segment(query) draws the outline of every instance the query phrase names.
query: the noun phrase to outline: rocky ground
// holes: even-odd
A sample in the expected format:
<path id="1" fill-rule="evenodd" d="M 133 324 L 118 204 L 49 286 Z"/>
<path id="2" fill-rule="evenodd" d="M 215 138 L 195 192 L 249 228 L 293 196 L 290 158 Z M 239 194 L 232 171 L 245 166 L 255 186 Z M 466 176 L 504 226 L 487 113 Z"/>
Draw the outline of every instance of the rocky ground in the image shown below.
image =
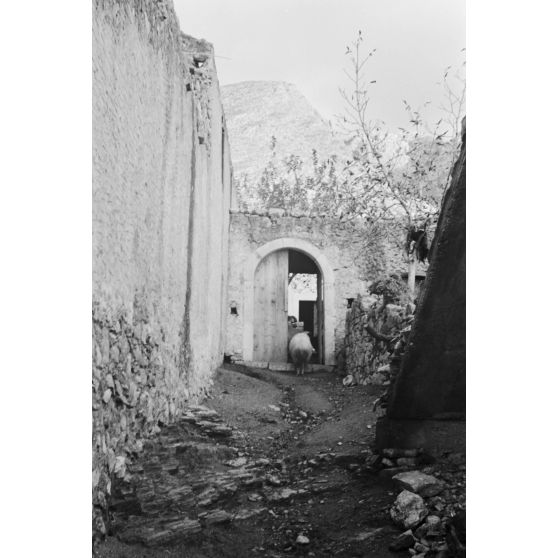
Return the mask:
<path id="1" fill-rule="evenodd" d="M 435 460 L 419 451 L 387 451 L 378 456 L 372 447 L 376 416 L 373 404 L 381 392 L 380 386 L 343 386 L 341 379 L 330 373 L 313 373 L 300 378 L 291 373 L 252 369 L 232 365 L 218 369 L 211 397 L 201 406 L 191 406 L 178 423 L 163 428 L 157 438 L 146 444 L 142 453 L 131 460 L 124 477 L 114 479 L 110 536 L 95 548 L 94 554 L 102 558 L 223 557 L 266 556 L 339 556 L 355 557 L 434 556 L 445 558 L 464 555 L 465 462 L 463 455 L 453 454 Z"/>

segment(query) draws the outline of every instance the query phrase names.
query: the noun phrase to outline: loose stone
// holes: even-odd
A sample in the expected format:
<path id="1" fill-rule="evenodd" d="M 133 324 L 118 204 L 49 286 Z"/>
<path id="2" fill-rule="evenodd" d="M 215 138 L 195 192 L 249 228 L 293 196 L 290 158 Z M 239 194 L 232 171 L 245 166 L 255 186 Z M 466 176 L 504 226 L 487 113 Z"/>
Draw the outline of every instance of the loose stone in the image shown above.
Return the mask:
<path id="1" fill-rule="evenodd" d="M 296 543 L 297 544 L 302 545 L 306 545 L 310 543 L 310 539 L 307 536 L 300 534 L 297 536 Z"/>
<path id="2" fill-rule="evenodd" d="M 425 497 L 437 496 L 444 488 L 443 483 L 436 478 L 430 475 L 427 475 L 419 471 L 410 471 L 398 474 L 393 477 L 393 480 L 400 486 L 405 489 Z"/>
<path id="3" fill-rule="evenodd" d="M 394 552 L 402 550 L 408 549 L 414 546 L 415 540 L 412 530 L 409 529 L 396 537 L 389 546 L 389 549 Z"/>
<path id="4" fill-rule="evenodd" d="M 391 517 L 394 522 L 405 529 L 413 528 L 417 526 L 428 514 L 426 507 L 422 498 L 418 495 L 404 489 L 398 496 L 394 504 L 390 510 Z"/>

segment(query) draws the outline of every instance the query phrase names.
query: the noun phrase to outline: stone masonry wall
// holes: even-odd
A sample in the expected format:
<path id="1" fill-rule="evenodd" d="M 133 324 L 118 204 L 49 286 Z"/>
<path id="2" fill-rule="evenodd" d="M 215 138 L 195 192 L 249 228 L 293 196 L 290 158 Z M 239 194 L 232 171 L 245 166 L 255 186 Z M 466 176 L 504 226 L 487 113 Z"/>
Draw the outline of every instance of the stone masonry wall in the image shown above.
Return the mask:
<path id="1" fill-rule="evenodd" d="M 338 351 L 343 345 L 345 334 L 345 317 L 348 298 L 356 298 L 359 293 L 364 292 L 367 284 L 363 278 L 363 270 L 358 266 L 362 258 L 362 244 L 359 240 L 362 233 L 358 226 L 350 222 L 342 222 L 322 217 L 293 214 L 287 214 L 282 210 L 271 210 L 267 212 L 258 212 L 246 213 L 233 210 L 231 214 L 229 250 L 230 254 L 228 300 L 229 306 L 234 302 L 237 308 L 237 315 L 227 312 L 227 327 L 226 354 L 242 356 L 244 318 L 243 307 L 244 263 L 249 255 L 269 241 L 287 237 L 304 239 L 315 245 L 325 256 L 333 269 L 335 278 L 335 350 Z"/>
<path id="2" fill-rule="evenodd" d="M 345 374 L 353 376 L 354 383 L 365 385 L 370 383 L 380 385 L 389 380 L 389 366 L 393 348 L 386 343 L 371 336 L 366 329 L 369 321 L 377 332 L 392 338 L 408 325 L 408 319 L 406 309 L 394 304 L 383 305 L 381 298 L 373 295 L 368 297 L 358 297 L 353 303 L 346 315 L 346 330 L 344 356 L 345 368 Z"/>
<path id="3" fill-rule="evenodd" d="M 93 398 L 93 482 L 94 532 L 104 533 L 113 475 L 125 476 L 128 456 L 141 450 L 144 440 L 178 415 L 185 403 L 195 401 L 210 386 L 212 370 L 221 362 L 224 349 L 223 329 L 227 274 L 229 209 L 231 197 L 231 171 L 228 145 L 211 45 L 182 34 L 171 3 L 166 0 L 93 0 Z"/>

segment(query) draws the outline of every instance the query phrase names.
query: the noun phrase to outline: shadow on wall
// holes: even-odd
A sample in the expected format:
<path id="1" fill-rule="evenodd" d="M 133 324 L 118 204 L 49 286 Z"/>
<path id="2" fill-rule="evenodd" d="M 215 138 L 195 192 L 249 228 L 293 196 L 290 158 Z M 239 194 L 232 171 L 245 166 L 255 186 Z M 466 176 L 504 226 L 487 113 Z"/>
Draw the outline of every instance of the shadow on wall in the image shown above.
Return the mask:
<path id="1" fill-rule="evenodd" d="M 417 310 L 408 348 L 404 355 L 401 368 L 390 392 L 386 416 L 377 423 L 377 447 L 423 447 L 434 452 L 446 450 L 465 451 L 466 371 L 466 327 L 466 132 L 463 119 L 461 153 L 452 171 L 452 182 L 444 198 L 436 232 L 433 241 L 431 258 L 423 293 Z"/>

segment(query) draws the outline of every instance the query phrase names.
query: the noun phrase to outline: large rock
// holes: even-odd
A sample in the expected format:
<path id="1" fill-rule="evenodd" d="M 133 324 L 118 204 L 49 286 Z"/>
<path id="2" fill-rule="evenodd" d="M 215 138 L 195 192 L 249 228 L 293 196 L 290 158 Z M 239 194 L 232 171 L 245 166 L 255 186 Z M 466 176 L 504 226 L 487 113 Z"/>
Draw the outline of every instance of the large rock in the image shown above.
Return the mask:
<path id="1" fill-rule="evenodd" d="M 428 514 L 426 507 L 422 498 L 418 495 L 410 491 L 404 490 L 398 496 L 394 504 L 390 510 L 390 515 L 395 524 L 406 529 L 411 529 L 419 525 Z"/>
<path id="2" fill-rule="evenodd" d="M 435 477 L 421 472 L 421 471 L 414 470 L 397 474 L 392 479 L 402 488 L 410 491 L 421 496 L 428 497 L 435 496 L 441 492 L 444 488 L 443 483 Z"/>

